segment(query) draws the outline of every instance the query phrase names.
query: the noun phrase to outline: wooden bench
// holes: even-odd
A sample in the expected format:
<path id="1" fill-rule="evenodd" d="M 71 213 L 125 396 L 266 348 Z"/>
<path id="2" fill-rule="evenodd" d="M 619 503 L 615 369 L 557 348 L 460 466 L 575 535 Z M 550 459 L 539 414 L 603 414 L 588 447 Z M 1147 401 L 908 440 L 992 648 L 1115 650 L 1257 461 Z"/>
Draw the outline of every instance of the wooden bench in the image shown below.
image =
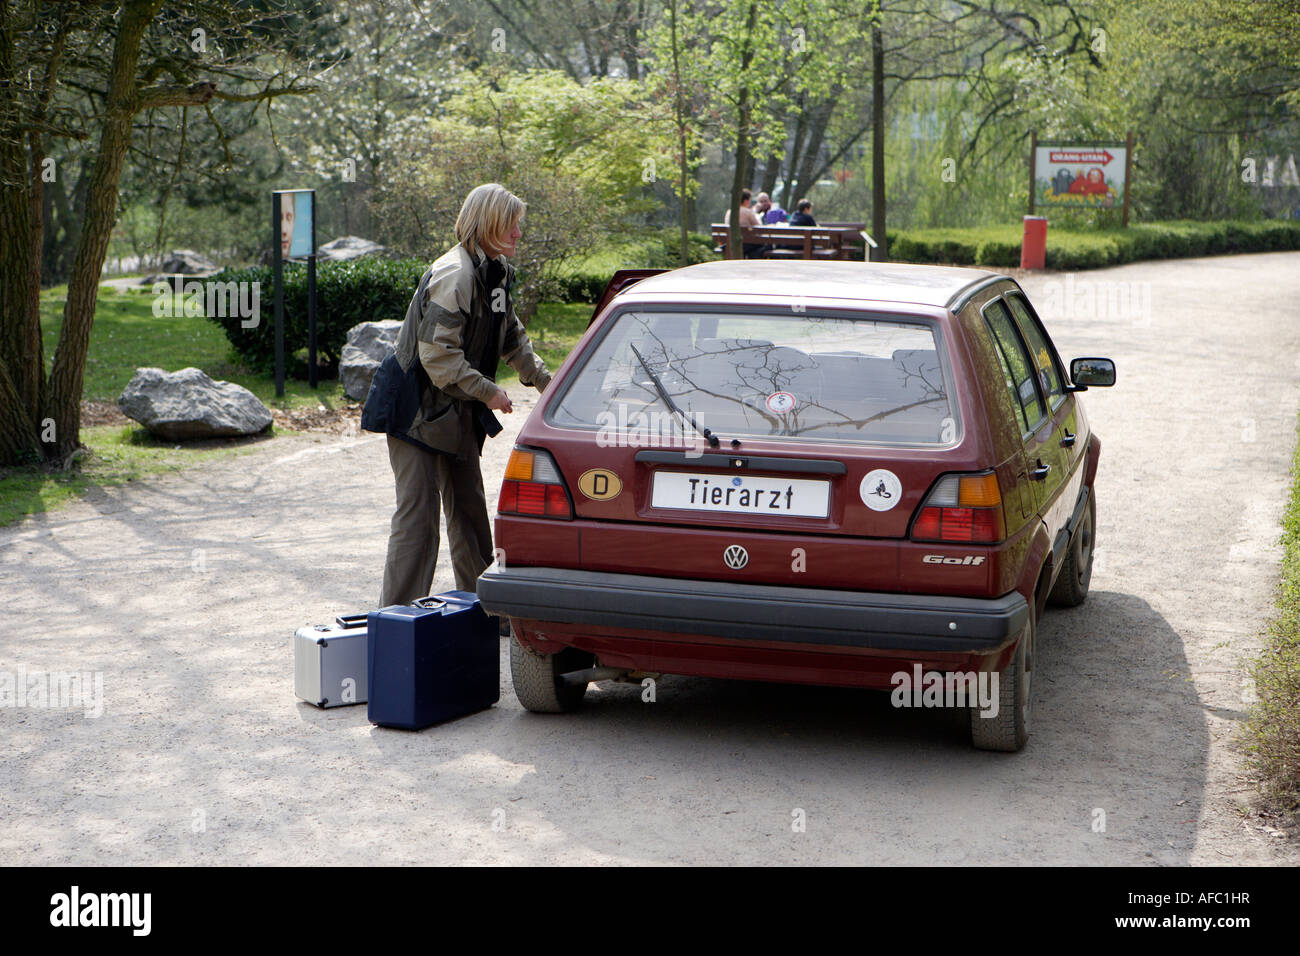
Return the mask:
<path id="1" fill-rule="evenodd" d="M 741 227 L 741 236 L 743 245 L 760 245 L 764 247 L 763 258 L 841 259 L 862 259 L 863 240 L 859 231 L 848 227 L 837 226 L 799 227 L 798 226 Z M 711 225 L 711 234 L 725 258 L 730 258 L 729 243 L 729 226 L 716 223 Z"/>

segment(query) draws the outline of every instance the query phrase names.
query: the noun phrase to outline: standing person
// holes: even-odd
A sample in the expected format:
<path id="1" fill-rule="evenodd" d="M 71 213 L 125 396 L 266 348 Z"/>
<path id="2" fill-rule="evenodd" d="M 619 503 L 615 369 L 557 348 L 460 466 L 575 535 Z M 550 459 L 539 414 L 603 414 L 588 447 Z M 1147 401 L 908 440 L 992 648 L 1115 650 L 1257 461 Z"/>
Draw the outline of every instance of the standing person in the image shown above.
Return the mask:
<path id="1" fill-rule="evenodd" d="M 810 201 L 805 198 L 800 200 L 797 204 L 797 210 L 790 220 L 790 225 L 794 226 L 809 227 L 815 227 L 817 224 L 812 215 L 812 205 Z"/>
<path id="2" fill-rule="evenodd" d="M 477 578 L 493 559 L 492 538 L 479 461 L 485 438 L 502 430 L 492 411 L 511 413 L 511 400 L 494 379 L 501 358 L 518 371 L 521 383 L 545 390 L 551 377 L 543 362 L 536 356 L 510 301 L 510 287 L 515 273 L 507 258 L 515 254 L 526 204 L 499 184 L 484 184 L 469 192 L 454 225 L 458 244 L 434 262 L 419 280 L 394 349 L 375 375 L 362 416 L 362 428 L 387 433 L 388 454 L 396 485 L 396 509 L 392 519 L 380 602 L 382 606 L 409 603 L 430 593 L 439 547 L 439 508 L 444 511 L 457 590 L 475 592 Z"/>

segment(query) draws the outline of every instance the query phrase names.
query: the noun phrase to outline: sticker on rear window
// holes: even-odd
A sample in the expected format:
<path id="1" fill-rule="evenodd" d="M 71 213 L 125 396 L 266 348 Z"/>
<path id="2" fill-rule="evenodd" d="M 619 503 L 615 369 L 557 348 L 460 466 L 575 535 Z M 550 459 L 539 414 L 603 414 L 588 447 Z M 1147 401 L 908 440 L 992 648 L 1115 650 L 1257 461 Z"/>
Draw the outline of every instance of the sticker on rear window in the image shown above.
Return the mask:
<path id="1" fill-rule="evenodd" d="M 874 511 L 889 511 L 897 505 L 901 497 L 901 483 L 895 474 L 885 469 L 877 469 L 868 473 L 862 480 L 860 487 L 860 495 L 864 503 Z"/>
<path id="2" fill-rule="evenodd" d="M 784 414 L 793 410 L 797 403 L 795 396 L 791 393 L 787 391 L 778 391 L 769 395 L 766 400 L 766 405 L 769 410 L 778 414 Z"/>

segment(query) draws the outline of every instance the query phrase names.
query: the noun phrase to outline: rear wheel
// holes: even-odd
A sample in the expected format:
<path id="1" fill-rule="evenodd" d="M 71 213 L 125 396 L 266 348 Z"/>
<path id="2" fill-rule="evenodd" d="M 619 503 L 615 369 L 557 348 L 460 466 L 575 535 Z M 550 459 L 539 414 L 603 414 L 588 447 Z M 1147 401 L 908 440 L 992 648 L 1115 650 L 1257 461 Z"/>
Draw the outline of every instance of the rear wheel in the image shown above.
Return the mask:
<path id="1" fill-rule="evenodd" d="M 1089 590 L 1095 544 L 1095 496 L 1090 489 L 1088 504 L 1081 519 L 1072 536 L 1068 549 L 1068 555 L 1050 595 L 1050 601 L 1055 605 L 1067 607 L 1079 606 L 1086 599 Z"/>
<path id="2" fill-rule="evenodd" d="M 997 713 L 991 716 L 984 716 L 980 707 L 976 705 L 969 708 L 972 744 L 978 749 L 994 751 L 1015 752 L 1023 748 L 1029 735 L 1032 698 L 1031 693 L 1031 679 L 1035 664 L 1036 650 L 1036 627 L 1032 605 L 1028 620 L 1011 663 L 998 674 Z"/>
<path id="3" fill-rule="evenodd" d="M 547 655 L 541 654 L 521 644 L 517 636 L 511 639 L 510 655 L 512 682 L 518 700 L 527 710 L 537 713 L 560 713 L 573 711 L 580 707 L 587 688 L 587 682 L 568 684 L 561 679 L 563 674 L 595 666 L 594 655 L 572 648 L 567 648 L 557 653 Z"/>

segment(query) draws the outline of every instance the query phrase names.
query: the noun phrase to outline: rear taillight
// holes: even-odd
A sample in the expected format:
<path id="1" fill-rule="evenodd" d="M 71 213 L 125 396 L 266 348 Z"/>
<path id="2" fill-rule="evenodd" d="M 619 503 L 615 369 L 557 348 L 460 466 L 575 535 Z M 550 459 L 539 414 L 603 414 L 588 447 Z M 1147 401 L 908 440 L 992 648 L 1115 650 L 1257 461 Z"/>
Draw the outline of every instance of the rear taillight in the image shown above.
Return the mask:
<path id="1" fill-rule="evenodd" d="M 1001 542 L 1006 534 L 1000 490 L 994 473 L 974 475 L 949 475 L 942 478 L 927 497 L 913 524 L 911 536 L 912 540 L 980 544 L 991 544 Z"/>
<path id="2" fill-rule="evenodd" d="M 512 450 L 507 466 L 498 503 L 498 513 L 568 519 L 573 517 L 571 502 L 562 477 L 554 461 L 547 452 L 517 447 Z"/>

